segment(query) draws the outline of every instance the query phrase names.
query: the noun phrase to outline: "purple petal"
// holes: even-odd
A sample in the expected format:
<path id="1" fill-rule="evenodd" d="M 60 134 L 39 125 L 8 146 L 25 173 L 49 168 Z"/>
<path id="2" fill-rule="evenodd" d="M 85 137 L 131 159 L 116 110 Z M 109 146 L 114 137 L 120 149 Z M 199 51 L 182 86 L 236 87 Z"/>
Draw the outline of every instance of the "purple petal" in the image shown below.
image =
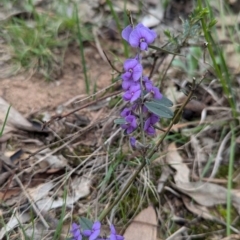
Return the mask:
<path id="1" fill-rule="evenodd" d="M 124 66 L 123 66 L 125 71 L 129 71 L 128 70 L 133 68 L 138 64 L 140 63 L 135 59 L 128 59 L 124 62 Z"/>
<path id="2" fill-rule="evenodd" d="M 158 116 L 154 114 L 152 114 L 150 118 L 151 125 L 153 125 L 158 122 L 160 118 Z"/>
<path id="3" fill-rule="evenodd" d="M 129 36 L 131 33 L 133 29 L 132 29 L 131 25 L 128 25 L 124 30 L 123 28 L 122 34 L 122 38 L 127 41 L 129 40 Z"/>
<path id="4" fill-rule="evenodd" d="M 120 235 L 116 235 L 116 240 L 124 240 L 124 237 Z"/>
<path id="5" fill-rule="evenodd" d="M 138 81 L 140 78 L 142 74 L 143 70 L 143 68 L 141 64 L 137 64 L 134 68 L 134 70 L 132 76 L 132 77 L 134 81 Z"/>
<path id="6" fill-rule="evenodd" d="M 144 127 L 144 131 L 147 131 L 148 127 L 149 129 L 150 123 L 150 118 L 148 118 L 145 122 Z"/>
<path id="7" fill-rule="evenodd" d="M 129 91 L 125 92 L 123 95 L 123 99 L 126 101 L 130 101 L 132 96 L 131 92 Z"/>
<path id="8" fill-rule="evenodd" d="M 162 97 L 162 95 L 157 87 L 153 87 L 152 90 L 153 94 L 155 99 L 161 99 Z"/>
<path id="9" fill-rule="evenodd" d="M 92 229 L 92 230 L 96 231 L 94 230 L 99 230 L 101 227 L 101 223 L 98 221 L 97 221 L 93 224 Z"/>
<path id="10" fill-rule="evenodd" d="M 90 230 L 85 230 L 81 233 L 85 236 L 88 237 L 92 234 L 92 231 Z"/>
<path id="11" fill-rule="evenodd" d="M 148 49 L 148 44 L 146 42 L 142 42 L 141 41 L 140 46 L 141 51 L 147 51 Z"/>
<path id="12" fill-rule="evenodd" d="M 136 138 L 132 137 L 130 137 L 130 144 L 132 147 L 136 147 Z M 112 230 L 111 231 L 112 233 Z"/>
<path id="13" fill-rule="evenodd" d="M 141 27 L 145 28 L 145 26 L 141 23 L 140 23 L 134 28 L 141 28 Z"/>
<path id="14" fill-rule="evenodd" d="M 136 82 L 135 83 L 131 85 L 130 90 L 132 92 L 133 92 L 137 91 L 141 89 L 140 83 Z"/>
<path id="15" fill-rule="evenodd" d="M 110 227 L 111 234 L 114 234 L 115 236 L 116 232 L 115 228 L 113 224 L 111 224 Z M 134 138 L 136 142 L 136 139 L 133 137 L 130 137 L 130 142 L 132 138 L 132 141 Z"/>
<path id="16" fill-rule="evenodd" d="M 126 131 L 127 134 L 133 133 L 132 132 L 136 129 L 131 126 L 130 125 Z"/>
<path id="17" fill-rule="evenodd" d="M 89 238 L 89 240 L 94 240 L 98 237 L 100 233 L 100 229 L 98 229 L 94 231 Z"/>
<path id="18" fill-rule="evenodd" d="M 143 113 L 148 113 L 149 112 L 146 106 L 144 104 L 142 108 Z"/>
<path id="19" fill-rule="evenodd" d="M 139 47 L 141 36 L 142 38 L 141 28 L 135 28 L 131 33 L 129 37 L 129 42 L 132 47 Z"/>
<path id="20" fill-rule="evenodd" d="M 131 109 L 129 108 L 124 108 L 120 115 L 123 117 L 125 117 L 129 115 L 130 115 L 131 111 Z"/>
<path id="21" fill-rule="evenodd" d="M 144 27 L 146 28 L 141 28 L 142 37 L 144 37 L 147 44 L 149 44 L 153 42 L 157 36 L 156 33 L 148 28 Z"/>
<path id="22" fill-rule="evenodd" d="M 132 73 L 131 73 L 127 71 L 128 72 L 123 73 L 121 76 L 122 80 L 127 81 L 129 81 L 131 79 L 132 75 Z"/>
<path id="23" fill-rule="evenodd" d="M 73 232 L 79 230 L 79 226 L 75 223 L 73 223 L 71 227 L 71 232 Z"/>
<path id="24" fill-rule="evenodd" d="M 116 235 L 115 234 L 111 234 L 109 238 L 109 240 L 116 240 Z"/>
<path id="25" fill-rule="evenodd" d="M 125 130 L 126 128 L 127 130 L 128 126 L 127 124 L 123 124 L 122 123 L 121 128 Z"/>
<path id="26" fill-rule="evenodd" d="M 138 99 L 141 95 L 141 90 L 137 90 L 132 96 L 131 100 L 129 101 L 132 103 Z"/>
<path id="27" fill-rule="evenodd" d="M 127 90 L 131 87 L 134 82 L 130 80 L 125 80 L 122 82 L 122 86 L 123 90 Z"/>
<path id="28" fill-rule="evenodd" d="M 125 117 L 126 122 L 131 123 L 136 119 L 135 116 L 131 115 L 129 115 Z"/>
<path id="29" fill-rule="evenodd" d="M 70 232 L 72 233 L 73 239 L 74 240 L 82 240 L 82 236 L 80 231 L 80 227 L 75 223 L 74 224 L 73 222 L 72 227 Z"/>
<path id="30" fill-rule="evenodd" d="M 153 128 L 154 127 L 150 125 L 146 131 L 148 133 L 146 134 L 153 135 L 155 134 L 155 129 Z"/>

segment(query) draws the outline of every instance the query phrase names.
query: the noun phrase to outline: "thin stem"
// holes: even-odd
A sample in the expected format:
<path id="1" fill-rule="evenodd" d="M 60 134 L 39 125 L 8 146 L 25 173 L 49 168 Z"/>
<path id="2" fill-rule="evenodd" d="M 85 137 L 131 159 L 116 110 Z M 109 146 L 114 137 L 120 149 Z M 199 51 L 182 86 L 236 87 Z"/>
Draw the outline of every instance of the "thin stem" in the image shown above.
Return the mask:
<path id="1" fill-rule="evenodd" d="M 110 206 L 102 212 L 98 218 L 99 221 L 103 220 L 110 212 L 120 201 L 133 182 L 141 171 L 146 165 L 147 163 L 146 159 L 151 159 L 155 152 L 157 152 L 158 148 L 170 131 L 172 127 L 174 124 L 175 120 L 179 117 L 182 112 L 182 111 L 188 102 L 192 97 L 195 90 L 195 85 L 190 92 L 187 98 L 172 120 L 172 121 L 168 128 L 156 145 L 156 146 L 152 148 L 152 149 L 149 153 L 146 158 L 143 155 L 143 160 L 141 164 L 129 179 L 125 185 L 121 190 L 118 195 Z"/>
<path id="2" fill-rule="evenodd" d="M 227 236 L 230 236 L 231 232 L 231 206 L 232 208 L 231 199 L 232 182 L 233 172 L 233 168 L 235 153 L 235 147 L 236 143 L 235 138 L 235 131 L 232 123 L 231 125 L 231 129 L 232 135 L 231 139 L 230 154 L 229 164 L 228 175 L 228 185 L 227 202 L 227 214 L 226 218 L 227 226 Z"/>

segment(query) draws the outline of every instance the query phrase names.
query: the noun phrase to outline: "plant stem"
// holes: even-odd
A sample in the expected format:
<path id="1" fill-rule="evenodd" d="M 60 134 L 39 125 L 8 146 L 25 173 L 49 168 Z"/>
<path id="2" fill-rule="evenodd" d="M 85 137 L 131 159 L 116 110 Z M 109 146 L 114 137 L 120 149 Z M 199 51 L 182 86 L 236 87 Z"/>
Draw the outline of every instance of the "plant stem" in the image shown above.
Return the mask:
<path id="1" fill-rule="evenodd" d="M 131 185 L 141 171 L 146 165 L 148 161 L 145 160 L 147 159 L 151 159 L 155 152 L 157 152 L 158 148 L 170 131 L 175 122 L 176 118 L 177 120 L 178 118 L 182 112 L 182 111 L 188 102 L 192 97 L 195 90 L 195 85 L 190 92 L 187 98 L 180 108 L 177 113 L 172 120 L 171 123 L 166 131 L 158 142 L 155 147 L 152 148 L 147 156 L 143 156 L 143 160 L 141 164 L 129 179 L 125 185 L 121 190 L 118 195 L 110 206 L 102 212 L 98 218 L 99 221 L 103 220 L 118 203 L 119 205 L 119 203 L 124 195 Z"/>

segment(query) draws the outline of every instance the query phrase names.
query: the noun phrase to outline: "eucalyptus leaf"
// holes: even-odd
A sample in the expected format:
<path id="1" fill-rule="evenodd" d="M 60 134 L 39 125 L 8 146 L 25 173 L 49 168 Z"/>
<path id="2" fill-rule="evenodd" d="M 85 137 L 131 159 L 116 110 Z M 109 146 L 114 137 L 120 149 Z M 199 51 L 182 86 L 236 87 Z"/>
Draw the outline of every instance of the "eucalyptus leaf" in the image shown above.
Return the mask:
<path id="1" fill-rule="evenodd" d="M 79 220 L 80 225 L 82 230 L 87 230 L 92 229 L 93 223 L 90 219 L 84 217 L 80 217 Z"/>
<path id="2" fill-rule="evenodd" d="M 144 104 L 148 109 L 151 112 L 159 116 L 159 117 L 166 118 L 172 118 L 174 114 L 173 113 L 170 109 L 162 105 L 155 102 L 145 102 L 145 104 Z"/>
<path id="3" fill-rule="evenodd" d="M 114 122 L 116 124 L 121 124 L 119 125 L 124 124 L 126 123 L 126 122 L 124 118 L 118 118 L 120 119 L 115 119 Z"/>
<path id="4" fill-rule="evenodd" d="M 164 96 L 163 95 L 161 99 L 153 99 L 153 101 L 159 104 L 163 105 L 167 107 L 172 107 L 173 105 L 172 101 L 166 97 Z"/>

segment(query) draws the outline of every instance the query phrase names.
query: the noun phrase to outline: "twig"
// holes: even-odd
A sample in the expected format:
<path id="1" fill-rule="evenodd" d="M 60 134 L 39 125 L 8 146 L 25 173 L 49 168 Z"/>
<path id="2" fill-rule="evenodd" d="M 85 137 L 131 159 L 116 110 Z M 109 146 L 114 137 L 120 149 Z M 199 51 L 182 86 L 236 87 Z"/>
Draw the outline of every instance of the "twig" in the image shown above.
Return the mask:
<path id="1" fill-rule="evenodd" d="M 148 161 L 146 161 L 147 158 L 150 162 L 150 160 L 155 153 L 158 149 L 161 144 L 170 131 L 176 120 L 177 119 L 178 119 L 184 108 L 191 99 L 197 86 L 199 85 L 204 78 L 205 77 L 205 73 L 204 75 L 198 84 L 193 84 L 192 88 L 188 96 L 180 108 L 177 113 L 172 120 L 171 123 L 166 131 L 158 142 L 155 147 L 154 146 L 145 159 L 143 155 L 142 163 L 128 180 L 124 187 L 121 190 L 118 195 L 110 206 L 101 213 L 99 217 L 98 216 L 99 221 L 103 220 L 109 213 L 120 201 L 123 197 L 133 182 L 141 171 L 146 165 Z"/>
<path id="2" fill-rule="evenodd" d="M 103 100 L 109 97 L 111 97 L 117 95 L 123 91 L 118 91 L 110 94 L 108 94 L 108 95 L 95 100 L 84 105 L 78 108 L 73 110 L 68 113 L 61 115 L 62 114 L 58 114 L 54 116 L 52 116 L 52 118 L 48 121 L 43 123 L 42 129 L 43 131 L 46 127 L 47 126 L 51 124 L 52 122 L 57 121 L 69 116 L 70 115 L 80 110 L 97 103 L 98 102 Z"/>

